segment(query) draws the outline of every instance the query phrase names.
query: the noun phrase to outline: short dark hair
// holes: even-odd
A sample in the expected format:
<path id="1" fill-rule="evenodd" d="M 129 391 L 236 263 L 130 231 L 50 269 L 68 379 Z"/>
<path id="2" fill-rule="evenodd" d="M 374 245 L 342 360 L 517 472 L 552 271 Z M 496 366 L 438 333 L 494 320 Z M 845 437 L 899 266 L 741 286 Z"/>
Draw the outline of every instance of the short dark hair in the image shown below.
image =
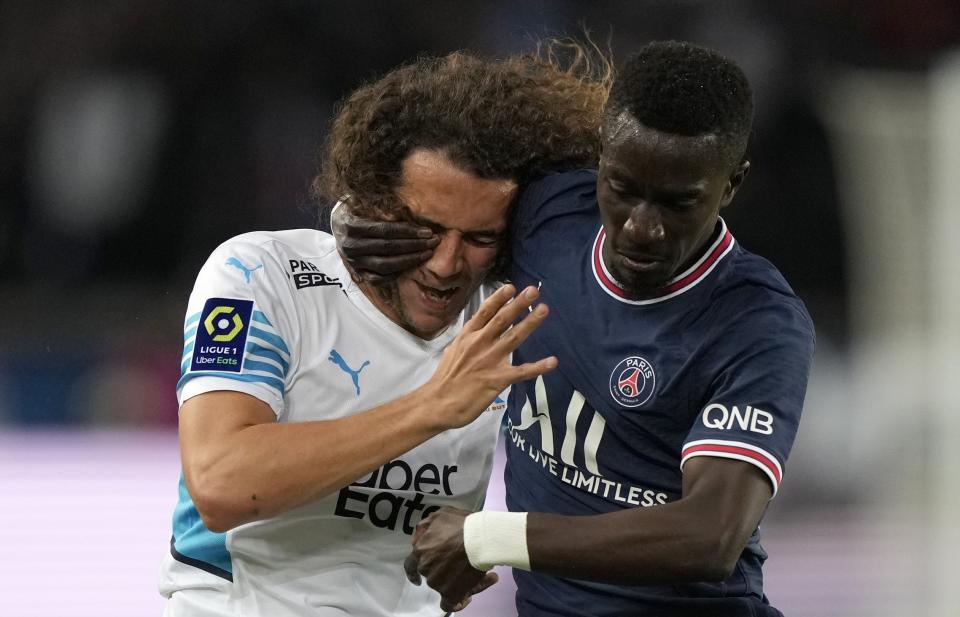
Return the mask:
<path id="1" fill-rule="evenodd" d="M 656 41 L 648 44 L 627 58 L 612 87 L 604 118 L 611 121 L 625 110 L 643 125 L 661 132 L 685 136 L 717 135 L 721 140 L 724 158 L 738 162 L 744 156 L 753 118 L 753 96 L 749 83 L 741 68 L 732 61 L 711 50 L 685 42 L 671 41 Z"/>

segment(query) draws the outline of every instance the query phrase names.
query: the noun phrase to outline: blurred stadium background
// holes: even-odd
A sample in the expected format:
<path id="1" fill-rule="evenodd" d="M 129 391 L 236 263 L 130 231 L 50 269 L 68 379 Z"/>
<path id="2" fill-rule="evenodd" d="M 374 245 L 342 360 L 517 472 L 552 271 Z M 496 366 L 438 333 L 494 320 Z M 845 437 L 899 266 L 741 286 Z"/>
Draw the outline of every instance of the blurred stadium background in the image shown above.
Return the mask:
<path id="1" fill-rule="evenodd" d="M 160 615 L 163 606 L 154 586 L 159 561 L 167 546 L 179 467 L 175 430 L 181 320 L 194 275 L 215 245 L 244 230 L 316 226 L 319 211 L 307 190 L 334 102 L 364 81 L 415 55 L 464 48 L 497 55 L 523 49 L 535 35 L 577 33 L 583 23 L 601 40 L 610 35 L 617 59 L 652 38 L 683 38 L 717 48 L 742 63 L 755 88 L 758 107 L 751 177 L 726 217 L 740 243 L 777 264 L 807 303 L 818 326 L 818 350 L 803 422 L 783 487 L 765 521 L 768 596 L 790 617 L 960 616 L 953 574 L 960 547 L 959 449 L 960 431 L 960 242 L 960 4 L 953 0 L 859 0 L 556 2 L 320 1 L 237 2 L 0 0 L 0 545 L 0 614 L 18 617 Z M 464 615 L 511 615 L 510 577 L 476 600 Z M 503 495 L 496 477 L 490 499 L 496 505 Z"/>

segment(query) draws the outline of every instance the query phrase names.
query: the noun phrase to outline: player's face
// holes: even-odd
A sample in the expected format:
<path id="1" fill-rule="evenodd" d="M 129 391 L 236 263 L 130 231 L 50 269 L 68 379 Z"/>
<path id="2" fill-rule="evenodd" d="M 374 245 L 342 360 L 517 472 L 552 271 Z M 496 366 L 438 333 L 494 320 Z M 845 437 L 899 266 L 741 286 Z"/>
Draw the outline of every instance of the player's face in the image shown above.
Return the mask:
<path id="1" fill-rule="evenodd" d="M 395 321 L 408 330 L 426 339 L 433 338 L 450 324 L 464 307 L 469 298 L 489 273 L 501 247 L 509 207 L 516 195 L 517 186 L 512 180 L 480 178 L 457 167 L 443 154 L 433 150 L 418 149 L 403 161 L 401 183 L 396 193 L 410 211 L 415 222 L 433 229 L 441 239 L 431 258 L 416 268 L 401 275 L 397 279 L 393 301 L 380 308 Z"/>
<path id="2" fill-rule="evenodd" d="M 627 289 L 641 297 L 657 295 L 659 290 L 696 261 L 711 238 L 721 209 L 730 203 L 746 174 L 750 163 L 744 162 L 733 169 L 720 159 L 715 136 L 687 137 L 664 133 L 647 128 L 626 112 L 606 124 L 599 170 L 597 195 L 606 236 L 603 251 L 604 263 Z"/>

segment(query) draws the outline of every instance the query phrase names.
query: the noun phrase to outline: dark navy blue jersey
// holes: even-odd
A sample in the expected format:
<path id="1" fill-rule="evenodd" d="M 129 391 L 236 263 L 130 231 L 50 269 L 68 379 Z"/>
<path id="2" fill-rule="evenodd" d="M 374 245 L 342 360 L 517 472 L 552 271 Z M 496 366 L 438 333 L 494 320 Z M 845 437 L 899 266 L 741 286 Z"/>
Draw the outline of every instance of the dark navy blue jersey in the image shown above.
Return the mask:
<path id="1" fill-rule="evenodd" d="M 803 305 L 776 269 L 767 261 L 740 248 L 721 219 L 703 257 L 666 286 L 658 297 L 637 300 L 623 289 L 601 261 L 601 248 L 605 238 L 596 201 L 596 172 L 582 171 L 552 175 L 530 186 L 521 199 L 514 228 L 512 280 L 519 286 L 540 286 L 541 300 L 551 307 L 551 315 L 515 353 L 516 364 L 555 354 L 560 367 L 541 378 L 513 386 L 507 410 L 508 463 L 505 479 L 510 510 L 582 515 L 664 504 L 681 498 L 683 464 L 693 456 L 732 458 L 757 466 L 769 479 L 775 495 L 798 427 L 814 345 L 813 325 Z M 730 578 L 722 583 L 628 586 L 584 582 L 515 570 L 520 617 L 571 615 L 780 615 L 763 596 L 761 565 L 766 557 L 755 531 Z"/>

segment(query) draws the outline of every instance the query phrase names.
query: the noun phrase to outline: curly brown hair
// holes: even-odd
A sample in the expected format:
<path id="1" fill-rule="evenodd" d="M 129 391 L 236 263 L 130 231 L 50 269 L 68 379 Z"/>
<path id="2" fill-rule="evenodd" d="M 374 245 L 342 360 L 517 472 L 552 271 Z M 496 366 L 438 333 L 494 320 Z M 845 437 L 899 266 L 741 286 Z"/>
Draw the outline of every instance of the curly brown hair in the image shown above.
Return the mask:
<path id="1" fill-rule="evenodd" d="M 349 196 L 347 203 L 359 215 L 376 218 L 401 218 L 405 210 L 394 193 L 400 180 L 402 162 L 415 148 L 439 149 L 461 168 L 483 178 L 512 180 L 521 185 L 548 172 L 596 166 L 599 154 L 599 130 L 603 110 L 614 74 L 609 55 L 592 43 L 554 40 L 537 45 L 535 52 L 494 60 L 459 51 L 443 57 L 423 57 L 355 90 L 340 106 L 329 131 L 320 172 L 313 182 L 314 194 L 331 202 Z"/>

